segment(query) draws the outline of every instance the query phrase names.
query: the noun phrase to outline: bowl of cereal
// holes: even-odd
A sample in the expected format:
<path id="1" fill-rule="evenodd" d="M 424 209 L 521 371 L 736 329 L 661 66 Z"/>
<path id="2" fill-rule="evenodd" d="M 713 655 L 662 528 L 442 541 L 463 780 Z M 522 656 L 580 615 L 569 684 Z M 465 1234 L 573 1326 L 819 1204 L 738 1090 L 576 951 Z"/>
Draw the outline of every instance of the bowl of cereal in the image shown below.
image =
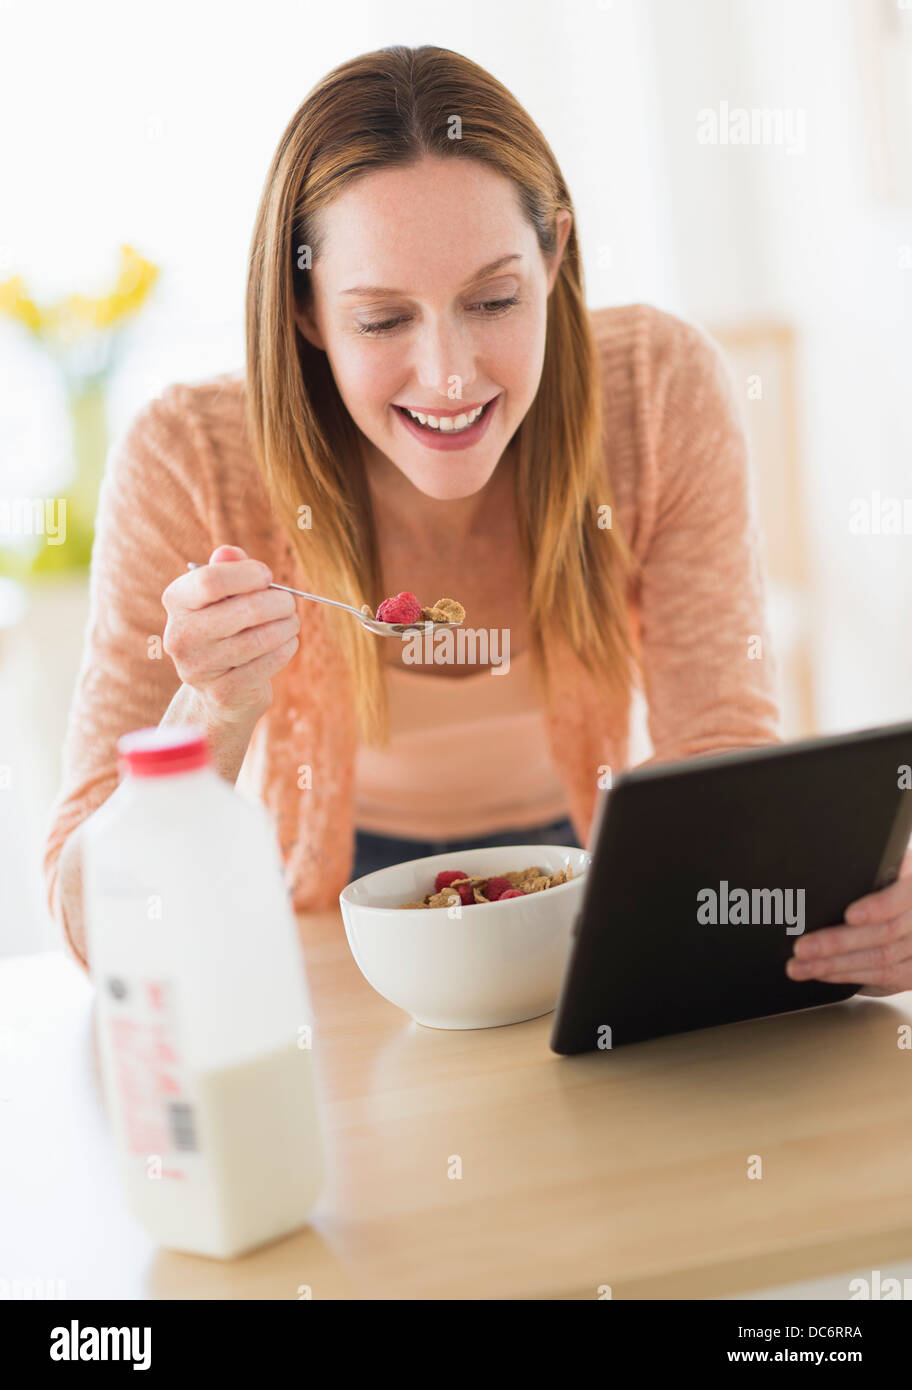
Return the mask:
<path id="1" fill-rule="evenodd" d="M 339 895 L 347 938 L 357 965 L 374 989 L 425 1027 L 444 1029 L 470 1029 L 500 1026 L 532 1019 L 551 1012 L 556 1005 L 573 925 L 580 908 L 590 854 L 577 847 L 520 844 L 429 856 L 382 868 L 351 882 Z"/>

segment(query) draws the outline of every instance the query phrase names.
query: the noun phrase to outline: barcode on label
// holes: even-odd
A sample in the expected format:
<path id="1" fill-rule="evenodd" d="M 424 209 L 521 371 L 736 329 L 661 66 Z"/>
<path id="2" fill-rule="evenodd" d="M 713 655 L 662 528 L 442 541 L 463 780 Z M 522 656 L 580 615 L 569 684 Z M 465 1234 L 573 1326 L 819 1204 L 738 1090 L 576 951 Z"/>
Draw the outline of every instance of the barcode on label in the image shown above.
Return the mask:
<path id="1" fill-rule="evenodd" d="M 172 1139 L 176 1149 L 186 1151 L 195 1151 L 197 1147 L 193 1107 L 187 1102 L 169 1102 L 167 1109 L 171 1128 Z"/>

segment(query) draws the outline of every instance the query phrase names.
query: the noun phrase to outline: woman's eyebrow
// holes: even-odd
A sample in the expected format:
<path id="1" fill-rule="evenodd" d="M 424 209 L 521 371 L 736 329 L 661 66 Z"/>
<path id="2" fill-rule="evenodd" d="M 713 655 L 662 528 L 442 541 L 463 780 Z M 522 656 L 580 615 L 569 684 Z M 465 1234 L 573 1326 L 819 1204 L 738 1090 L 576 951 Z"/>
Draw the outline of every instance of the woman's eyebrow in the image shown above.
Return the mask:
<path id="1" fill-rule="evenodd" d="M 510 262 L 522 258 L 521 253 L 509 253 L 482 267 L 466 281 L 466 285 L 470 285 L 491 274 Z M 339 292 L 343 295 L 402 295 L 408 292 L 384 287 L 359 285 Z"/>

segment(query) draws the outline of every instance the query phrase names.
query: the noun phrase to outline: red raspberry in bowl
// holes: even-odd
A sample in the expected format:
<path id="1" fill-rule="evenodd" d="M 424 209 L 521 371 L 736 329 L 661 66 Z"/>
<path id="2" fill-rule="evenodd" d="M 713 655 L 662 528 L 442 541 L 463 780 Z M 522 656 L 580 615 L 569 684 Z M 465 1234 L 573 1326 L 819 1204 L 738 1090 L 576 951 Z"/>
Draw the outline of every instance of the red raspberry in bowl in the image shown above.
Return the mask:
<path id="1" fill-rule="evenodd" d="M 512 888 L 500 894 L 498 901 L 502 901 L 510 898 L 514 898 L 527 895 L 520 890 Z"/>
<path id="2" fill-rule="evenodd" d="M 483 889 L 485 897 L 490 901 L 496 901 L 508 891 L 512 889 L 512 883 L 506 877 L 500 876 L 491 876 L 487 881 Z"/>
<path id="3" fill-rule="evenodd" d="M 422 607 L 414 593 L 403 591 L 393 597 L 383 600 L 377 610 L 376 620 L 391 623 L 416 623 L 422 621 Z"/>
<path id="4" fill-rule="evenodd" d="M 441 871 L 436 875 L 435 882 L 435 891 L 437 894 L 456 880 L 462 880 L 468 878 L 468 875 L 461 871 Z"/>

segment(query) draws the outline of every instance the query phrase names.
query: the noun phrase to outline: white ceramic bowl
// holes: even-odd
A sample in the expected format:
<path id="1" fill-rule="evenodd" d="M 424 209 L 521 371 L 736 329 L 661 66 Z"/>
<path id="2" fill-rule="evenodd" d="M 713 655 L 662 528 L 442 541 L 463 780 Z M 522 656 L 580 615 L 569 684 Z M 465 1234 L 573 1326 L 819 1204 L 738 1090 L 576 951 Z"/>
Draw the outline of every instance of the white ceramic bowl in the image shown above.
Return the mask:
<path id="1" fill-rule="evenodd" d="M 339 896 L 348 941 L 359 968 L 376 991 L 427 1027 L 447 1029 L 485 1028 L 520 1022 L 551 1012 L 556 1006 L 573 923 L 579 909 L 590 854 L 576 847 L 519 844 L 428 856 L 377 870 L 350 883 Z M 461 869 L 468 875 L 490 875 L 537 865 L 552 873 L 570 865 L 572 880 L 549 889 L 500 902 L 448 908 L 400 909 L 399 904 L 420 899 L 433 890 L 436 874 L 442 869 Z"/>

